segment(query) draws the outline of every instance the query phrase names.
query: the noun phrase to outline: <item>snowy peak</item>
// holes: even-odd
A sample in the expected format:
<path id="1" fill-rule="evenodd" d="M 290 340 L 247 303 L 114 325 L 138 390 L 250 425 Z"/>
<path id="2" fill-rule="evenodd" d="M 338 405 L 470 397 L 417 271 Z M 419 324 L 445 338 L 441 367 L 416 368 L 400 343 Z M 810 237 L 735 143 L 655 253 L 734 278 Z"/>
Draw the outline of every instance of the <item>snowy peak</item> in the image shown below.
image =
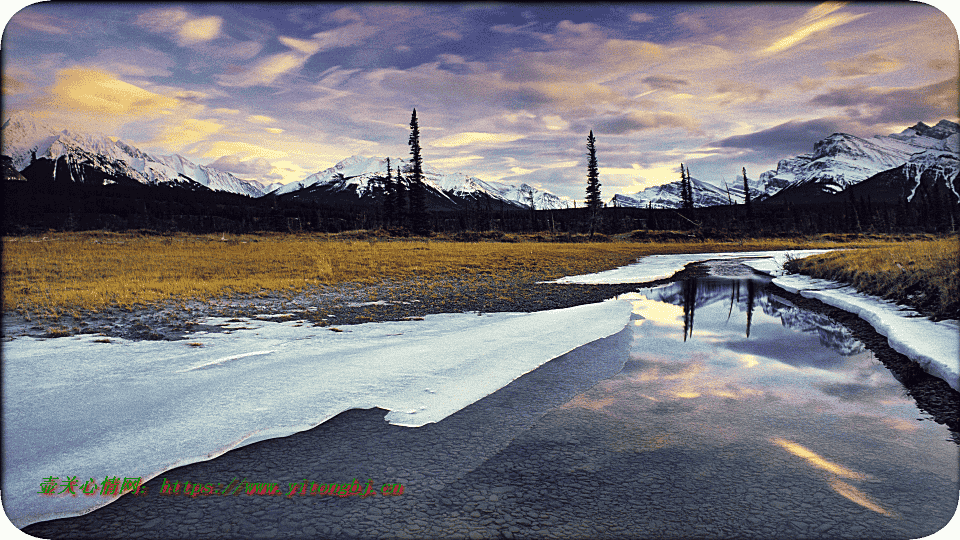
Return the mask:
<path id="1" fill-rule="evenodd" d="M 960 125 L 943 119 L 932 128 L 921 122 L 896 134 L 885 136 L 876 135 L 866 139 L 843 133 L 835 133 L 816 143 L 812 153 L 781 160 L 775 170 L 764 172 L 760 178 L 765 185 L 774 187 L 781 193 L 780 198 L 790 198 L 792 192 L 807 194 L 797 196 L 801 200 L 813 192 L 833 195 L 876 175 L 884 171 L 900 167 L 909 162 L 926 162 L 928 156 L 957 155 L 960 138 Z M 802 186 L 810 186 L 801 191 L 796 191 Z"/>
<path id="2" fill-rule="evenodd" d="M 2 154 L 10 157 L 16 171 L 23 171 L 36 159 L 47 159 L 55 162 L 63 158 L 69 163 L 83 164 L 113 176 L 122 175 L 144 184 L 179 184 L 188 179 L 216 191 L 225 191 L 257 197 L 265 193 L 264 188 L 260 183 L 241 179 L 231 174 L 214 168 L 196 164 L 181 155 L 151 155 L 125 142 L 101 135 L 63 129 L 59 130 L 49 125 L 22 115 L 6 119 L 2 127 Z"/>
<path id="3" fill-rule="evenodd" d="M 633 195 L 615 195 L 610 203 L 616 206 L 645 208 L 649 207 L 658 209 L 671 208 L 681 208 L 682 202 L 680 180 L 666 184 L 647 188 Z M 720 187 L 691 177 L 691 186 L 695 207 L 702 207 L 735 204 L 740 204 L 744 202 L 744 195 L 742 177 L 738 176 L 735 185 Z M 753 181 L 748 180 L 751 199 L 758 200 L 766 195 L 759 180 Z"/>
<path id="4" fill-rule="evenodd" d="M 900 135 L 911 136 L 922 136 L 941 140 L 946 139 L 952 135 L 960 132 L 960 126 L 956 123 L 946 120 L 942 120 L 932 127 L 928 126 L 922 122 L 919 122 L 914 126 L 903 131 Z"/>
<path id="5" fill-rule="evenodd" d="M 566 207 L 565 202 L 555 195 L 524 184 L 519 187 L 498 182 L 489 182 L 461 173 L 443 173 L 424 163 L 422 168 L 424 184 L 444 196 L 469 197 L 481 194 L 515 205 L 529 207 L 531 199 L 536 209 L 553 209 Z M 354 155 L 339 162 L 334 166 L 307 176 L 303 181 L 289 183 L 272 192 L 277 195 L 283 195 L 307 188 L 323 186 L 334 191 L 354 190 L 361 198 L 372 190 L 371 180 L 387 178 L 387 158 Z M 391 176 L 395 177 L 398 165 L 405 178 L 411 173 L 411 166 L 406 159 L 391 160 Z"/>

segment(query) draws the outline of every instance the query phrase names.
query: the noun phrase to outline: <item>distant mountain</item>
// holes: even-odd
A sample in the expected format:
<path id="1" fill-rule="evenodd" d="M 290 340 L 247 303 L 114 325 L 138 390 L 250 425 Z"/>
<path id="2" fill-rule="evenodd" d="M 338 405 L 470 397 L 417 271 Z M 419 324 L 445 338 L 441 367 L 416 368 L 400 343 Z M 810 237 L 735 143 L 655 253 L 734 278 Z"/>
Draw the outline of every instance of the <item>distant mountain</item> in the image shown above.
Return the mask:
<path id="1" fill-rule="evenodd" d="M 659 209 L 668 208 L 678 208 L 682 207 L 680 184 L 679 180 L 666 184 L 647 188 L 633 195 L 616 194 L 611 200 L 611 205 L 626 207 L 647 208 L 648 206 Z M 742 176 L 737 176 L 737 180 L 731 185 L 720 187 L 691 177 L 691 184 L 695 207 L 704 207 L 744 203 L 744 194 Z M 759 180 L 748 181 L 752 201 L 766 197 L 766 192 Z"/>
<path id="2" fill-rule="evenodd" d="M 815 144 L 813 152 L 780 161 L 776 170 L 764 172 L 760 178 L 764 183 L 784 186 L 768 200 L 774 202 L 812 203 L 835 200 L 835 195 L 879 175 L 881 179 L 867 184 L 878 190 L 877 200 L 905 196 L 910 200 L 924 173 L 938 175 L 945 188 L 956 194 L 957 161 L 960 154 L 960 125 L 943 119 L 933 127 L 920 123 L 897 134 L 873 137 L 865 139 L 842 133 L 835 133 Z M 870 189 L 858 188 L 855 192 L 869 193 Z"/>
<path id="3" fill-rule="evenodd" d="M 132 181 L 149 185 L 169 185 L 188 186 L 192 189 L 208 189 L 258 197 L 266 193 L 266 187 L 258 182 L 240 179 L 229 173 L 210 167 L 196 164 L 181 155 L 152 155 L 122 141 L 100 135 L 53 128 L 23 116 L 6 119 L 2 127 L 2 155 L 9 157 L 13 168 L 29 179 L 102 184 L 120 183 Z"/>
<path id="4" fill-rule="evenodd" d="M 489 182 L 461 173 L 442 173 L 424 164 L 423 169 L 423 179 L 428 191 L 428 206 L 432 209 L 471 209 L 488 202 L 503 203 L 512 207 L 529 208 L 531 203 L 538 209 L 554 209 L 566 207 L 566 203 L 555 195 L 524 184 L 517 186 L 495 182 Z M 275 196 L 303 199 L 346 202 L 363 202 L 375 196 L 371 181 L 386 177 L 386 158 L 355 155 L 345 159 L 332 167 L 307 176 L 303 181 L 286 184 L 270 193 Z M 398 165 L 406 178 L 410 171 L 410 166 L 405 159 L 391 160 L 394 176 Z"/>

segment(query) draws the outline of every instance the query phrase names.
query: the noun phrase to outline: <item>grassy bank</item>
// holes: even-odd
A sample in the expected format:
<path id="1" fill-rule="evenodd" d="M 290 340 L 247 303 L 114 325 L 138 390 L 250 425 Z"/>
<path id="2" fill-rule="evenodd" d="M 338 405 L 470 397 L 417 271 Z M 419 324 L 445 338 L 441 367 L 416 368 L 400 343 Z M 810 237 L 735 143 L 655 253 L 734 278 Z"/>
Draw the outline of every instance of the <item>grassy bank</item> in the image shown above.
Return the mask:
<path id="1" fill-rule="evenodd" d="M 214 235 L 81 232 L 3 238 L 3 309 L 47 317 L 117 306 L 149 305 L 169 300 L 204 299 L 233 294 L 256 294 L 271 291 L 295 291 L 310 287 L 348 282 L 363 283 L 443 277 L 466 280 L 490 273 L 508 273 L 520 280 L 540 280 L 610 269 L 630 263 L 643 255 L 667 253 L 758 250 L 789 248 L 820 248 L 888 245 L 892 241 L 880 238 L 850 240 L 840 237 L 735 241 L 641 242 L 612 239 L 602 242 L 555 242 L 543 235 L 515 236 L 494 241 L 469 242 L 441 240 L 357 240 L 357 235 L 283 234 L 228 236 Z"/>
<path id="2" fill-rule="evenodd" d="M 937 319 L 960 319 L 960 240 L 956 237 L 939 239 L 912 241 L 863 249 L 828 253 L 794 261 L 788 264 L 788 269 L 813 277 L 840 281 L 852 284 L 860 291 L 882 297 L 917 308 Z"/>

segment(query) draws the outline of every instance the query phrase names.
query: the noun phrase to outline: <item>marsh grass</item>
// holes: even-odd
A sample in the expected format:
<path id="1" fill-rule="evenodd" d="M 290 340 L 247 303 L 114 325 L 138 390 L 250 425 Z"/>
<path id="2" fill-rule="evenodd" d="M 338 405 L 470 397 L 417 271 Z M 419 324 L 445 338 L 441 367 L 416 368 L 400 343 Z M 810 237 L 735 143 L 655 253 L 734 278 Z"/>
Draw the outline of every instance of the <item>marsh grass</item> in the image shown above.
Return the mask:
<path id="1" fill-rule="evenodd" d="M 960 318 L 960 239 L 955 236 L 941 239 L 919 240 L 863 249 L 832 252 L 793 261 L 787 265 L 789 269 L 813 277 L 845 282 L 854 285 L 859 291 L 890 299 L 900 303 L 919 308 L 937 319 Z"/>
<path id="2" fill-rule="evenodd" d="M 3 238 L 3 309 L 48 318 L 118 307 L 128 309 L 165 302 L 205 301 L 234 294 L 253 295 L 277 294 L 288 298 L 305 289 L 344 283 L 369 284 L 413 279 L 432 292 L 435 278 L 453 278 L 468 286 L 481 276 L 508 274 L 517 280 L 542 280 L 615 268 L 650 254 L 875 245 L 891 243 L 881 239 L 835 239 L 821 238 L 734 241 L 639 242 L 608 238 L 601 242 L 558 241 L 548 235 L 498 235 L 499 241 L 397 240 L 384 241 L 363 232 L 337 236 L 323 234 L 203 235 L 181 233 L 160 235 L 139 233 L 81 232 Z"/>

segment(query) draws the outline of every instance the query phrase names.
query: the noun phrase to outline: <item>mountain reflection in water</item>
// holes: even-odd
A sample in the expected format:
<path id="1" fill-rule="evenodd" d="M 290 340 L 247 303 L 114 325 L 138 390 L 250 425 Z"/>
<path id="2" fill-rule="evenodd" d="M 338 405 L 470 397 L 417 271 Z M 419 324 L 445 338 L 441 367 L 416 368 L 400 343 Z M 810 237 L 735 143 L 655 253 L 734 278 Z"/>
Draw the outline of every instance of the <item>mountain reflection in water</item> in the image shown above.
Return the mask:
<path id="1" fill-rule="evenodd" d="M 850 356 L 864 351 L 864 345 L 854 338 L 851 331 L 826 315 L 799 308 L 786 299 L 770 294 L 765 286 L 771 279 L 759 277 L 748 279 L 709 278 L 692 278 L 657 288 L 641 290 L 646 298 L 679 306 L 683 308 L 683 331 L 684 341 L 693 336 L 694 328 L 694 314 L 696 310 L 722 301 L 728 307 L 726 320 L 729 324 L 735 308 L 745 315 L 744 334 L 749 339 L 755 309 L 759 308 L 766 315 L 779 319 L 784 327 L 804 333 L 816 333 L 820 344 L 835 351 L 842 356 Z M 745 347 L 744 352 L 749 352 L 750 347 Z"/>
<path id="2" fill-rule="evenodd" d="M 823 314 L 808 311 L 769 291 L 766 279 L 694 278 L 621 296 L 633 306 L 630 353 L 621 371 L 568 401 L 561 409 L 584 425 L 603 427 L 602 443 L 611 456 L 627 456 L 638 470 L 653 470 L 677 456 L 702 456 L 686 461 L 676 457 L 670 481 L 681 487 L 696 482 L 697 503 L 711 499 L 715 483 L 738 497 L 770 491 L 786 493 L 791 504 L 806 504 L 807 513 L 828 519 L 833 507 L 858 522 L 896 528 L 898 537 L 917 537 L 927 524 L 947 522 L 956 507 L 959 453 L 947 427 L 932 421 L 887 369 L 847 328 Z M 583 465 L 602 472 L 606 466 L 602 460 Z M 768 495 L 754 501 L 760 513 Z"/>

